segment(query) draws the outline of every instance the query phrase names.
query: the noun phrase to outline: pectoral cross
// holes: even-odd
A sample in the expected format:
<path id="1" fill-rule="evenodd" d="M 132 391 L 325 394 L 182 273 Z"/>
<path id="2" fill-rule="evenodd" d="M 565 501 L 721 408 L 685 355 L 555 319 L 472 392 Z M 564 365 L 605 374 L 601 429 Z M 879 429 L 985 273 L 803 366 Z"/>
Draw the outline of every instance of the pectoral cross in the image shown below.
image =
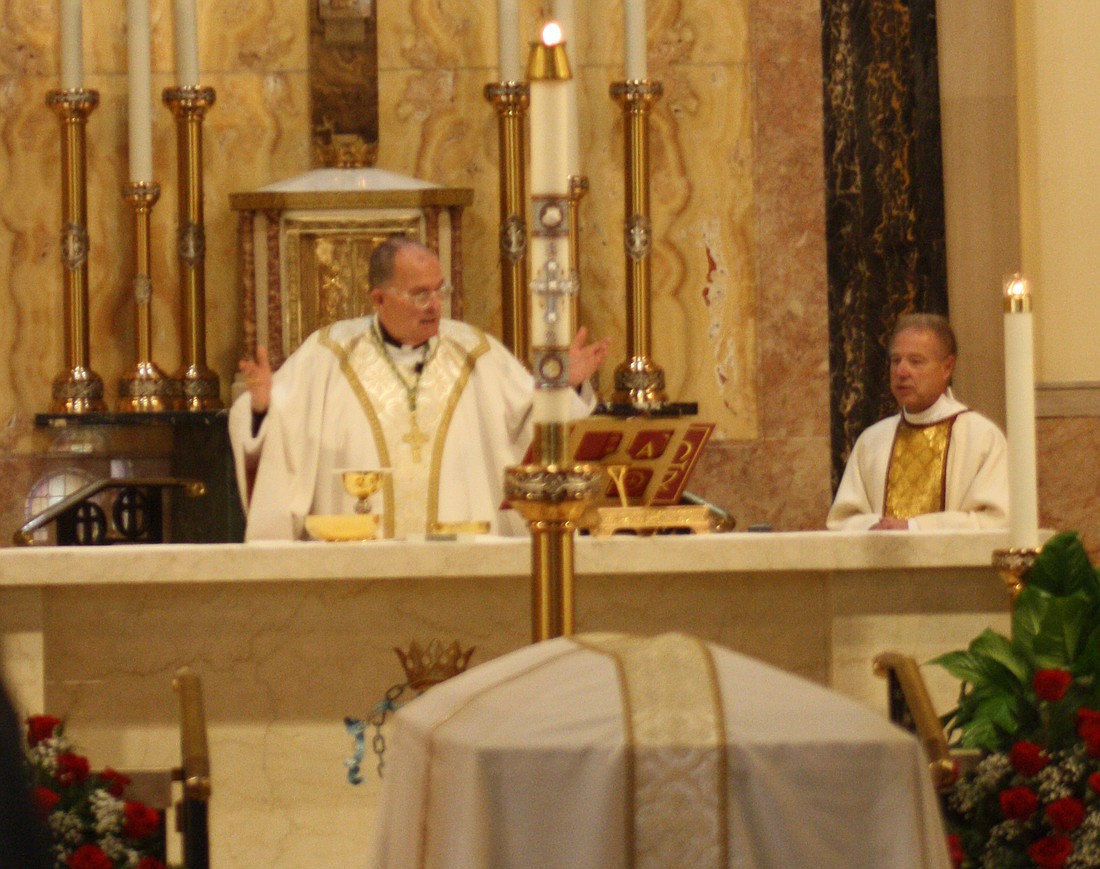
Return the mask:
<path id="1" fill-rule="evenodd" d="M 410 414 L 410 420 L 411 424 L 410 429 L 406 434 L 402 436 L 402 441 L 410 445 L 413 463 L 421 463 L 421 447 L 429 441 L 429 437 L 423 432 L 419 428 L 415 414 Z"/>

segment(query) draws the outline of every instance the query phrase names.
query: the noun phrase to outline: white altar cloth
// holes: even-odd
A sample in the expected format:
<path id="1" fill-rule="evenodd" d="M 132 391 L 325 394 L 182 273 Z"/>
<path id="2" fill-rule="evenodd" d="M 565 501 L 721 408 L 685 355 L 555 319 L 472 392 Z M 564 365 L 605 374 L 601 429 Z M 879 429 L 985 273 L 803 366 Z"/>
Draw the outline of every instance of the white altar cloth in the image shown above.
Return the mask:
<path id="1" fill-rule="evenodd" d="M 635 685 L 623 693 L 623 662 L 592 648 L 588 640 L 609 635 L 586 635 L 543 642 L 500 657 L 433 688 L 396 714 L 386 760 L 374 853 L 376 869 L 415 867 L 536 867 L 610 869 L 657 866 L 702 869 L 696 842 L 679 841 L 671 851 L 685 857 L 675 862 L 645 846 L 645 826 L 663 819 L 638 813 L 647 799 L 660 811 L 711 810 L 689 781 L 699 778 L 696 722 L 680 721 L 672 729 L 686 736 L 668 744 L 641 744 Z M 824 688 L 718 646 L 698 644 L 710 653 L 712 681 L 717 685 L 722 759 L 722 847 L 708 852 L 728 866 L 765 869 L 781 867 L 912 869 L 951 866 L 925 757 L 915 739 L 867 709 Z M 640 771 L 658 755 L 681 768 L 677 791 L 655 804 L 636 787 Z M 664 824 L 674 837 L 682 824 Z"/>

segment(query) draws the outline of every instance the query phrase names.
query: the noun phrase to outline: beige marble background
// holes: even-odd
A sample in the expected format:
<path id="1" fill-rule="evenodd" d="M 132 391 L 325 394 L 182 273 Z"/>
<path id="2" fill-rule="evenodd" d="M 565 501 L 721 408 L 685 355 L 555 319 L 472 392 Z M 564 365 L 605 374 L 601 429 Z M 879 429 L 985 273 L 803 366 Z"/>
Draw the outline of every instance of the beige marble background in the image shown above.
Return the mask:
<path id="1" fill-rule="evenodd" d="M 671 399 L 699 402 L 701 414 L 719 427 L 693 487 L 732 511 L 742 525 L 766 521 L 781 529 L 819 528 L 828 505 L 827 374 L 818 3 L 802 0 L 774 4 L 747 0 L 652 0 L 648 3 L 650 75 L 666 89 L 651 120 L 654 358 L 665 369 Z M 476 192 L 465 222 L 467 320 L 500 333 L 497 221 L 496 116 L 481 91 L 496 76 L 496 19 L 493 4 L 404 0 L 379 4 L 380 167 Z M 7 4 L 0 29 L 0 421 L 9 423 L 8 443 L 25 452 L 32 416 L 48 408 L 51 379 L 63 370 L 58 123 L 43 101 L 57 83 L 58 27 L 55 3 Z M 199 0 L 201 83 L 216 88 L 217 99 L 205 122 L 205 214 L 207 234 L 207 363 L 220 374 L 225 399 L 238 355 L 240 293 L 236 257 L 236 220 L 227 196 L 309 170 L 305 2 L 248 0 L 228 5 Z M 132 217 L 118 190 L 127 173 L 125 14 L 115 2 L 85 0 L 85 86 L 99 90 L 101 103 L 88 122 L 91 364 L 103 377 L 112 406 L 118 377 L 134 362 Z M 616 346 L 600 380 L 609 390 L 614 366 L 625 357 L 622 118 L 607 89 L 622 73 L 621 5 L 577 4 L 578 40 L 571 53 L 579 84 L 581 160 L 592 190 L 582 204 L 582 316 L 595 334 L 611 336 Z M 169 373 L 179 367 L 179 308 L 173 235 L 176 218 L 175 131 L 169 110 L 161 105 L 154 110 L 154 173 L 163 193 L 153 212 L 154 358 Z M 173 83 L 173 40 L 169 0 L 152 0 L 154 94 Z M 521 25 L 533 36 L 544 4 L 527 0 Z"/>

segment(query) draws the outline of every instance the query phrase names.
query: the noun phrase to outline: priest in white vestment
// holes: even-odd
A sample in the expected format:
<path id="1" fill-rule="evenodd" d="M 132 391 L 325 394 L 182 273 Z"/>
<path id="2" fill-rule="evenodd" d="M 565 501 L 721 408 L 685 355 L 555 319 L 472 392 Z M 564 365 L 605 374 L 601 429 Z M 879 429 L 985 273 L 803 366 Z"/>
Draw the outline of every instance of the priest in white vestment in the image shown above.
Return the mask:
<path id="1" fill-rule="evenodd" d="M 408 238 L 396 237 L 383 242 L 372 255 L 370 275 L 375 316 L 337 322 L 311 334 L 272 376 L 265 348 L 257 348 L 257 360 L 240 363 L 250 390 L 233 403 L 229 424 L 238 479 L 247 514 L 246 539 L 301 539 L 306 515 L 353 513 L 355 501 L 343 488 L 339 470 L 391 468 L 380 494 L 383 537 L 428 533 L 439 523 L 488 522 L 492 533 L 520 533 L 525 525 L 513 511 L 502 510 L 504 468 L 521 462 L 531 440 L 534 384 L 530 374 L 500 342 L 470 325 L 442 317 L 443 297 L 449 293 L 437 256 L 429 248 Z M 570 382 L 585 383 L 607 356 L 607 340 L 584 345 L 583 328 L 570 350 Z M 576 396 L 573 411 L 578 418 L 589 414 L 594 403 Z"/>
<path id="2" fill-rule="evenodd" d="M 949 386 L 957 353 L 954 334 L 947 320 L 939 315 L 915 314 L 900 317 L 890 344 L 890 385 L 902 412 L 873 425 L 861 434 L 853 448 L 826 524 L 832 530 L 874 530 L 985 529 L 1007 527 L 1008 490 L 1007 449 L 1004 436 L 994 423 L 954 399 Z"/>

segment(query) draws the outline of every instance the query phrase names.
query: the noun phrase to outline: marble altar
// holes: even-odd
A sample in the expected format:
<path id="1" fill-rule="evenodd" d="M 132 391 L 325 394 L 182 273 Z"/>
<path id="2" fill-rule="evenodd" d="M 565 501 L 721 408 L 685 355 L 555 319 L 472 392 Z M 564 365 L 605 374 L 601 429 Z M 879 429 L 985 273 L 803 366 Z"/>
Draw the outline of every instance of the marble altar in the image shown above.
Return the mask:
<path id="1" fill-rule="evenodd" d="M 178 753 L 171 675 L 181 665 L 191 665 L 203 678 L 210 737 L 213 785 L 211 820 L 213 859 L 219 867 L 361 865 L 370 846 L 379 782 L 368 759 L 363 786 L 348 785 L 342 763 L 353 747 L 341 718 L 367 714 L 389 686 L 405 681 L 392 647 L 439 638 L 477 646 L 471 667 L 529 642 L 529 541 L 487 538 L 469 542 L 279 543 L 0 549 L 0 640 L 7 682 L 22 709 L 67 716 L 70 734 L 97 764 L 131 767 L 171 765 Z M 985 626 L 1008 630 L 1008 597 L 989 560 L 993 549 L 1007 546 L 1006 532 L 856 534 L 795 532 L 577 540 L 577 629 L 652 634 L 670 630 L 685 631 L 764 660 L 885 711 L 885 685 L 870 674 L 874 653 L 891 647 L 922 660 L 963 645 Z M 938 709 L 950 707 L 957 685 L 929 667 L 930 687 Z"/>

